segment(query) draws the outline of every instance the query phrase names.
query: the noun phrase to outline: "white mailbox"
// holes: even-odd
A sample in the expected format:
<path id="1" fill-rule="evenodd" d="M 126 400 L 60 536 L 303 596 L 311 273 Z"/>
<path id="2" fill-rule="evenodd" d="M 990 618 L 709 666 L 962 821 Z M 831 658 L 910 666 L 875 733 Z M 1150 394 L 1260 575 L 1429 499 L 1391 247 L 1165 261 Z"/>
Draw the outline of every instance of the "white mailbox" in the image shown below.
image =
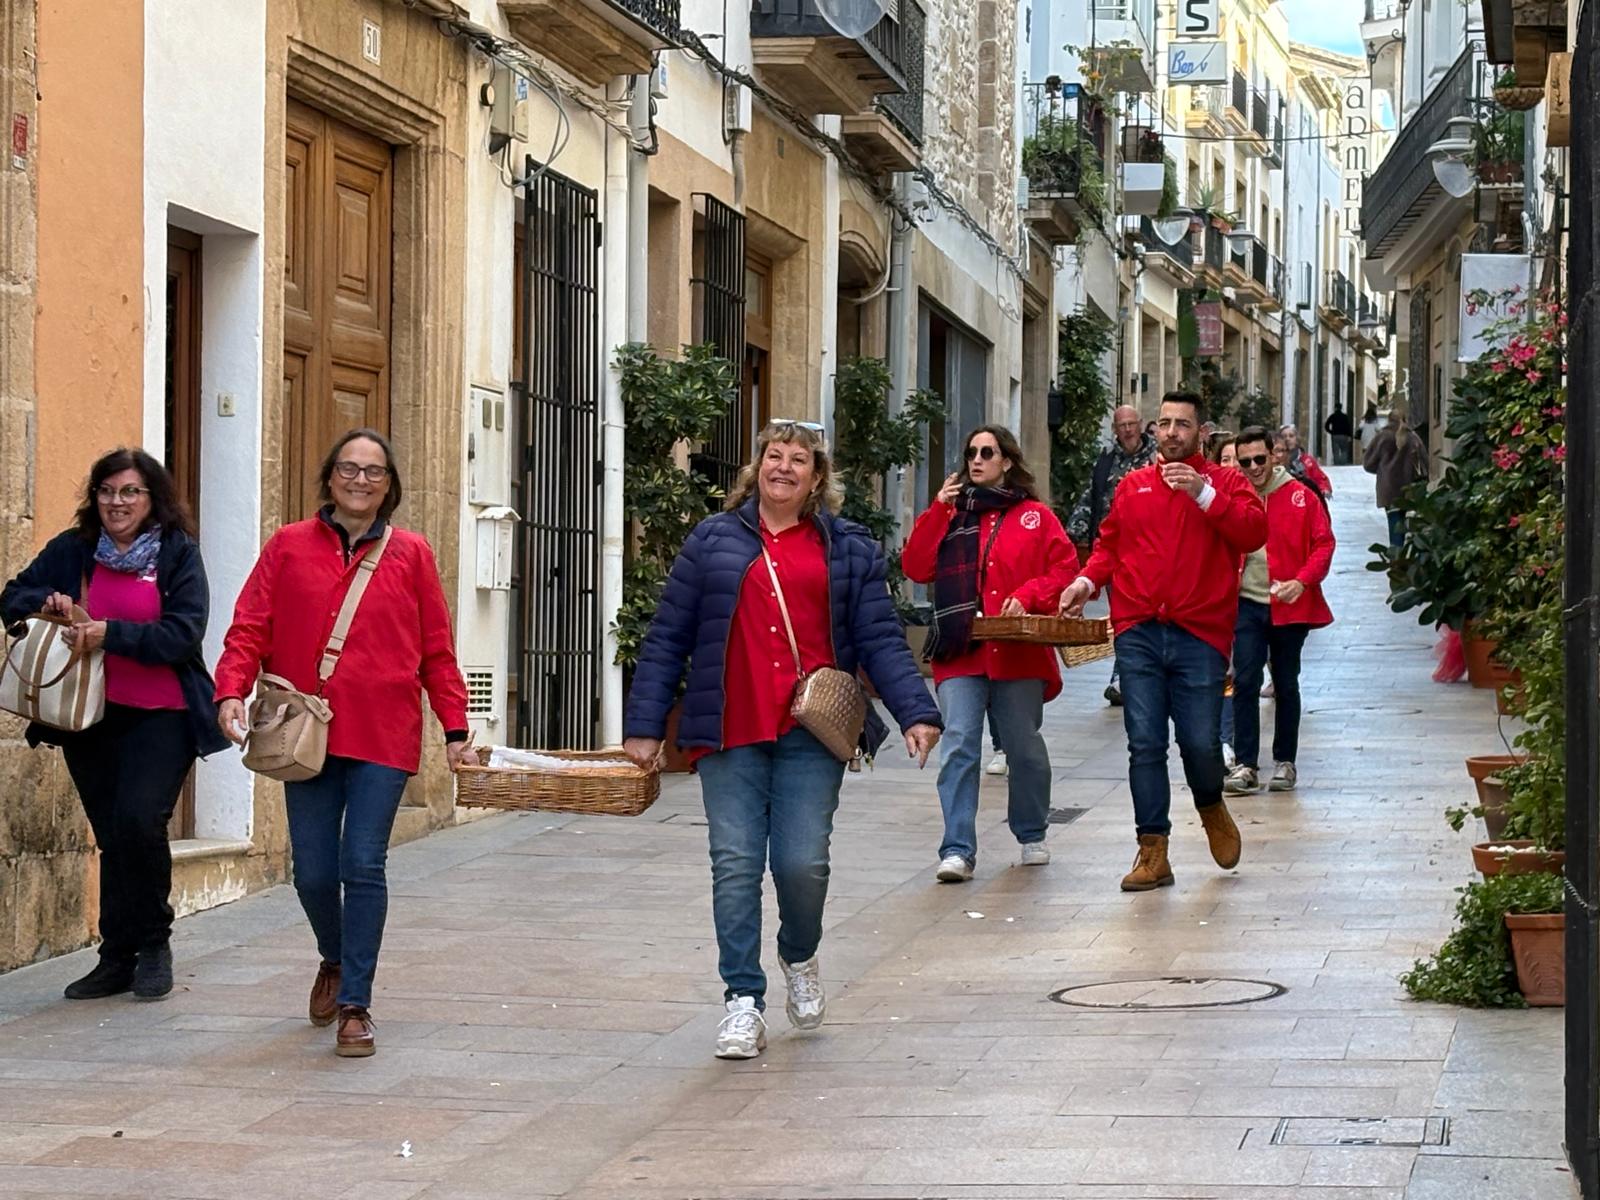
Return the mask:
<path id="1" fill-rule="evenodd" d="M 519 517 L 510 507 L 499 506 L 481 509 L 476 516 L 476 587 L 481 590 L 507 591 L 511 588 L 514 561 L 515 531 Z"/>

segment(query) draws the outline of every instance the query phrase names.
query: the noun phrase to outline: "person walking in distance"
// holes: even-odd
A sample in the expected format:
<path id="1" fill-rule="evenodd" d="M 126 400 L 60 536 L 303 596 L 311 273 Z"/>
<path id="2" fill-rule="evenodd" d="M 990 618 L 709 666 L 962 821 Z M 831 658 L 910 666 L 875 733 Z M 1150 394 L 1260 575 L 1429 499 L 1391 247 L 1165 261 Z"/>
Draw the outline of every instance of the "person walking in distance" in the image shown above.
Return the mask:
<path id="1" fill-rule="evenodd" d="M 786 983 L 786 1010 L 791 1026 L 809 1031 L 823 1024 L 825 999 L 818 953 L 830 873 L 830 840 L 845 764 L 791 714 L 799 674 L 832 667 L 852 675 L 863 668 L 903 731 L 906 751 L 923 764 L 939 739 L 942 720 L 912 657 L 886 585 L 884 550 L 865 528 L 836 515 L 842 498 L 821 424 L 777 419 L 762 429 L 753 461 L 743 468 L 722 512 L 706 518 L 691 531 L 673 566 L 642 646 L 624 716 L 624 753 L 642 767 L 657 763 L 669 714 L 687 670 L 679 738 L 700 778 L 712 868 L 712 908 L 725 1001 L 714 1049 L 717 1058 L 753 1059 L 766 1047 L 765 976 L 761 963 L 762 886 L 769 862 L 778 908 L 777 953 Z M 861 750 L 871 754 L 888 735 L 871 705 Z"/>
<path id="2" fill-rule="evenodd" d="M 1160 460 L 1123 478 L 1084 572 L 1061 594 L 1061 613 L 1076 617 L 1097 590 L 1111 584 L 1111 612 L 1122 679 L 1138 852 L 1132 871 L 1122 880 L 1123 891 L 1143 891 L 1173 883 L 1168 857 L 1171 793 L 1167 764 L 1169 720 L 1174 728 L 1186 775 L 1215 861 L 1224 869 L 1235 867 L 1241 856 L 1241 837 L 1223 799 L 1224 768 L 1219 734 L 1224 683 L 1237 615 L 1240 559 L 1266 541 L 1266 514 L 1244 474 L 1207 462 L 1200 452 L 1200 433 L 1205 417 L 1202 397 L 1192 392 L 1170 392 L 1163 398 L 1159 419 Z"/>
<path id="3" fill-rule="evenodd" d="M 1376 405 L 1368 404 L 1358 427 L 1359 446 L 1364 457 L 1371 444 L 1381 430 L 1382 426 Z"/>
<path id="4" fill-rule="evenodd" d="M 1126 474 L 1155 460 L 1158 452 L 1157 440 L 1153 432 L 1141 430 L 1138 411 L 1124 404 L 1113 411 L 1113 443 L 1098 456 L 1092 470 L 1090 481 L 1068 519 L 1067 533 L 1078 548 L 1080 556 L 1086 556 L 1091 552 L 1101 524 L 1109 510 L 1117 486 Z M 1117 706 L 1123 703 L 1114 660 L 1111 677 L 1104 694 L 1109 704 Z"/>
<path id="5" fill-rule="evenodd" d="M 450 616 L 433 550 L 423 535 L 397 527 L 391 520 L 402 499 L 402 480 L 387 437 L 373 429 L 355 429 L 337 439 L 318 469 L 322 507 L 311 518 L 281 526 L 268 540 L 237 601 L 216 673 L 220 727 L 241 745 L 246 738 L 244 701 L 263 672 L 281 677 L 298 690 L 325 695 L 331 709 L 325 765 L 316 777 L 283 785 L 295 888 L 322 959 L 310 993 L 307 1016 L 315 1026 L 337 1023 L 334 1052 L 340 1057 L 368 1057 L 377 1047 L 369 1009 L 388 908 L 386 861 L 390 836 L 407 781 L 420 769 L 424 690 L 438 719 L 450 767 L 476 763 L 468 727 L 466 687 L 455 656 Z M 362 571 L 368 578 L 333 674 L 319 687 L 319 667 L 345 597 Z"/>
<path id="6" fill-rule="evenodd" d="M 1366 472 L 1376 476 L 1376 503 L 1387 515 L 1390 546 L 1398 549 L 1404 544 L 1406 533 L 1405 491 L 1410 485 L 1426 476 L 1428 467 L 1428 452 L 1421 439 L 1405 422 L 1398 408 L 1390 410 L 1386 426 L 1375 438 L 1364 454 L 1363 466 Z"/>
<path id="7" fill-rule="evenodd" d="M 1352 440 L 1354 431 L 1351 415 L 1343 409 L 1340 401 L 1336 400 L 1334 410 L 1323 423 L 1323 430 L 1331 438 L 1333 449 L 1333 460 L 1335 465 L 1351 465 Z"/>
<path id="8" fill-rule="evenodd" d="M 1264 667 L 1270 659 L 1275 690 L 1272 791 L 1290 791 L 1296 787 L 1301 698 L 1299 679 L 1303 647 L 1310 630 L 1331 624 L 1333 617 L 1320 589 L 1331 565 L 1335 542 L 1327 513 L 1310 488 L 1273 461 L 1267 430 L 1257 427 L 1240 432 L 1237 442 L 1239 465 L 1264 504 L 1267 515 L 1266 546 L 1247 554 L 1242 575 L 1233 654 L 1236 686 L 1232 697 L 1235 765 L 1224 783 L 1227 794 L 1250 794 L 1261 788 L 1258 766 L 1260 735 L 1259 695 Z"/>
<path id="9" fill-rule="evenodd" d="M 902 568 L 912 582 L 931 583 L 936 615 L 929 648 L 945 730 L 938 789 L 945 822 L 937 876 L 942 883 L 971 879 L 977 858 L 976 826 L 985 716 L 1005 750 L 1009 767 L 1009 828 L 1020 844 L 1022 866 L 1042 865 L 1050 861 L 1046 838 L 1051 782 L 1049 755 L 1040 731 L 1044 705 L 1062 690 L 1055 654 L 1050 646 L 1014 641 L 973 641 L 974 617 L 1055 613 L 1062 587 L 1078 574 L 1078 557 L 1053 511 L 1041 500 L 1013 433 L 1001 426 L 985 425 L 968 434 L 964 449 L 965 470 L 949 476 L 933 505 L 920 516 L 903 550 Z"/>
<path id="10" fill-rule="evenodd" d="M 1333 491 L 1330 479 L 1316 458 L 1300 446 L 1297 428 L 1292 424 L 1284 424 L 1277 433 L 1282 445 L 1282 463 L 1291 474 L 1314 487 L 1324 499 L 1331 498 Z"/>

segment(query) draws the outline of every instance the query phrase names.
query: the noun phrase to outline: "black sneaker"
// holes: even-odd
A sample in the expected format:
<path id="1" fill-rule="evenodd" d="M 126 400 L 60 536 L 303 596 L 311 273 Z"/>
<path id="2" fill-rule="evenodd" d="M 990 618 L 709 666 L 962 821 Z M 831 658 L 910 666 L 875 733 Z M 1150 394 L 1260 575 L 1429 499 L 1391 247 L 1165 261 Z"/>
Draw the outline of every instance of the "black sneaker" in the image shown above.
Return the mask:
<path id="1" fill-rule="evenodd" d="M 1115 707 L 1121 707 L 1123 703 L 1122 693 L 1116 684 L 1108 684 L 1104 692 L 1104 696 L 1110 706 Z"/>
<path id="2" fill-rule="evenodd" d="M 173 970 L 170 944 L 163 943 L 159 946 L 139 952 L 133 974 L 132 989 L 136 999 L 148 1001 L 165 999 L 173 988 Z"/>
<path id="3" fill-rule="evenodd" d="M 76 1000 L 102 998 L 127 992 L 132 988 L 136 965 L 132 959 L 113 958 L 102 956 L 96 966 L 86 975 L 68 984 L 64 990 L 65 999 Z"/>

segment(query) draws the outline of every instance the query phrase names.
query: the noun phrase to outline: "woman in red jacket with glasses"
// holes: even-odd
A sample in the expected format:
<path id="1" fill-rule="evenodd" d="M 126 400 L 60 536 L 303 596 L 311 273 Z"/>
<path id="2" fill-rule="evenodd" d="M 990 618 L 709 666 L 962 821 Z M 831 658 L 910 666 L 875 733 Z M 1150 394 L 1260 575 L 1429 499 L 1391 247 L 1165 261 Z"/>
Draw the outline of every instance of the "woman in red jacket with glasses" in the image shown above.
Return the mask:
<path id="1" fill-rule="evenodd" d="M 1022 865 L 1044 865 L 1050 858 L 1045 844 L 1052 772 L 1041 728 L 1044 704 L 1062 690 L 1054 649 L 1041 644 L 972 640 L 974 617 L 1055 613 L 1061 591 L 1079 572 L 1077 553 L 1054 512 L 1041 501 L 1014 434 L 1000 426 L 984 425 L 969 433 L 964 448 L 965 469 L 949 477 L 934 504 L 919 517 L 903 551 L 902 568 L 911 581 L 932 584 L 936 620 L 928 644 L 945 730 L 938 787 L 945 825 L 937 877 L 942 883 L 970 880 L 978 857 L 976 824 L 985 716 L 999 740 L 1009 766 L 1009 827 L 1020 844 Z"/>
<path id="2" fill-rule="evenodd" d="M 389 524 L 403 491 L 388 440 L 371 429 L 359 429 L 341 436 L 320 466 L 323 507 L 314 517 L 282 527 L 269 539 L 240 596 L 216 672 L 219 725 L 234 742 L 244 742 L 246 698 L 263 672 L 282 677 L 300 691 L 318 692 L 318 665 L 345 595 L 363 558 L 381 552 L 332 676 L 321 690 L 332 710 L 325 767 L 314 779 L 284 785 L 296 890 L 314 932 L 322 961 L 309 998 L 311 1023 L 326 1026 L 337 1018 L 336 1053 L 358 1058 L 373 1054 L 376 1041 L 368 1009 L 387 910 L 386 857 L 390 834 L 407 780 L 419 770 L 423 689 L 442 727 L 452 769 L 466 760 L 470 751 L 465 686 L 457 664 L 448 611 L 433 551 L 423 536 Z"/>

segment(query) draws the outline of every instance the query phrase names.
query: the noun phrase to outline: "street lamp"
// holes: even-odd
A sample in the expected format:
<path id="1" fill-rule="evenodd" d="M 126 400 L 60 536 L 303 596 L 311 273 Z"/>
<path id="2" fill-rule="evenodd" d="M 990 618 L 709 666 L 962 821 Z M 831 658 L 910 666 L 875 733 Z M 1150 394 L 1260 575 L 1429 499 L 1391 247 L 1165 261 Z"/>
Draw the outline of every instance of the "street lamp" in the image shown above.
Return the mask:
<path id="1" fill-rule="evenodd" d="M 1445 137 L 1431 145 L 1427 151 L 1436 179 L 1441 187 L 1452 197 L 1460 198 L 1469 194 L 1474 186 L 1472 170 L 1467 161 L 1474 147 L 1472 135 L 1476 123 L 1472 117 L 1456 116 L 1448 121 Z"/>
<path id="2" fill-rule="evenodd" d="M 1157 236 L 1168 245 L 1175 245 L 1189 233 L 1192 216 L 1188 210 L 1180 210 L 1170 217 L 1153 219 L 1152 225 Z"/>
<path id="3" fill-rule="evenodd" d="M 1357 326 L 1360 335 L 1370 341 L 1377 341 L 1379 331 L 1383 328 L 1383 324 L 1375 314 L 1369 313 L 1362 317 Z"/>
<path id="4" fill-rule="evenodd" d="M 1228 243 L 1233 253 L 1241 256 L 1249 252 L 1254 237 L 1253 233 L 1244 225 L 1234 226 L 1227 236 Z"/>

